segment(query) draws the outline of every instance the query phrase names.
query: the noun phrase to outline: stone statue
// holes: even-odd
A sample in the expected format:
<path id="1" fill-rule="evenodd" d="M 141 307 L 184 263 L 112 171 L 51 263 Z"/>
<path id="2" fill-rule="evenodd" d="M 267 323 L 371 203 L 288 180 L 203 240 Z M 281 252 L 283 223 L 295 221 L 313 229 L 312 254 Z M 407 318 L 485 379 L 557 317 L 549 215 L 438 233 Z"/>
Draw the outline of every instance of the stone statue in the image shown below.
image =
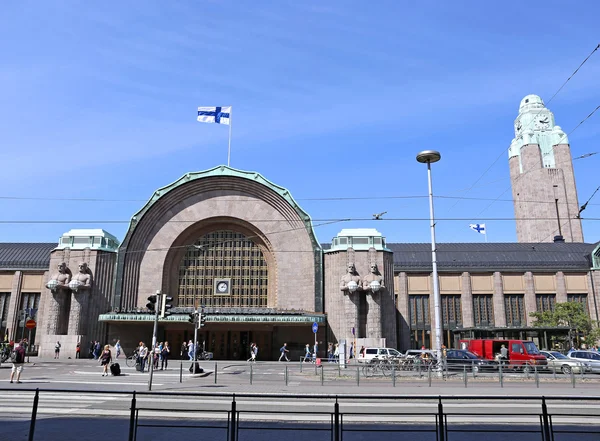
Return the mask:
<path id="1" fill-rule="evenodd" d="M 347 269 L 347 273 L 341 277 L 340 288 L 344 293 L 346 295 L 350 293 L 361 289 L 360 276 L 356 272 L 355 266 L 353 263 L 349 263 Z"/>
<path id="2" fill-rule="evenodd" d="M 92 284 L 92 277 L 91 272 L 88 267 L 87 263 L 83 262 L 84 263 L 79 264 L 79 272 L 75 275 L 73 279 L 69 284 L 70 289 L 76 292 L 79 290 L 86 290 L 90 288 Z"/>
<path id="3" fill-rule="evenodd" d="M 363 290 L 368 291 L 376 292 L 380 290 L 385 288 L 384 283 L 383 276 L 379 273 L 378 269 L 377 264 L 374 263 L 370 265 L 370 273 L 363 278 L 362 285 Z"/>
<path id="4" fill-rule="evenodd" d="M 52 291 L 67 289 L 69 284 L 71 280 L 71 275 L 68 270 L 66 263 L 59 263 L 58 268 L 57 267 L 58 272 L 54 274 L 46 285 L 46 287 Z"/>

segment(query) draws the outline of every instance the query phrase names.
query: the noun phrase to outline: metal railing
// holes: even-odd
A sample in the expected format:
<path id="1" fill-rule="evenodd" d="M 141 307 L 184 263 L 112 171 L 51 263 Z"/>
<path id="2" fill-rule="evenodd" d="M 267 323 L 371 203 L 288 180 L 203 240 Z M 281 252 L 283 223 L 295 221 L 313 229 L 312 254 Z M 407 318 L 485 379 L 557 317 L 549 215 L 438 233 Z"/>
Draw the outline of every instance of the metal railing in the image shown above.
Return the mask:
<path id="1" fill-rule="evenodd" d="M 230 362 L 202 361 L 198 362 L 205 368 L 205 375 L 212 375 L 213 384 L 260 384 L 261 373 L 269 376 L 269 382 L 273 382 L 273 370 L 281 370 L 281 379 L 287 385 L 293 380 L 316 381 L 323 386 L 352 382 L 355 386 L 389 383 L 394 387 L 408 382 L 412 384 L 426 384 L 431 387 L 442 381 L 446 384 L 458 382 L 469 388 L 470 383 L 479 384 L 495 385 L 501 388 L 505 387 L 505 383 L 518 382 L 529 382 L 539 388 L 545 385 L 565 384 L 575 389 L 579 384 L 600 382 L 600 375 L 581 368 L 574 368 L 565 373 L 558 368 L 540 365 L 514 364 L 505 363 L 488 369 L 481 368 L 474 364 L 460 366 L 438 363 L 417 363 L 405 364 L 389 363 L 385 360 L 378 360 L 368 363 L 356 363 L 343 366 L 338 363 L 291 362 L 277 363 L 251 362 L 243 364 L 245 370 L 241 372 L 237 371 L 235 375 L 227 375 L 230 368 L 237 369 L 242 363 Z M 188 368 L 192 362 L 179 361 L 179 383 L 184 382 L 184 373 L 191 372 Z"/>
<path id="2" fill-rule="evenodd" d="M 450 433 L 480 432 L 525 433 L 539 434 L 541 441 L 553 441 L 556 434 L 588 434 L 597 435 L 600 431 L 600 397 L 547 396 L 505 396 L 485 397 L 481 396 L 401 395 L 268 394 L 233 393 L 129 392 L 102 391 L 19 389 L 18 393 L 27 392 L 33 393 L 31 416 L 28 433 L 28 441 L 47 439 L 43 433 L 35 433 L 40 397 L 46 394 L 68 394 L 113 395 L 129 397 L 129 410 L 128 441 L 137 441 L 139 429 L 165 430 L 165 435 L 170 435 L 169 429 L 212 431 L 212 438 L 228 441 L 238 441 L 241 432 L 283 430 L 324 431 L 330 433 L 332 441 L 341 441 L 345 432 L 429 432 L 436 441 L 447 441 Z M 310 403 L 310 410 L 286 410 L 276 405 L 268 406 L 276 400 L 287 401 L 298 400 Z M 188 399 L 188 407 L 161 406 L 160 399 Z M 255 404 L 240 408 L 239 399 L 262 401 L 267 407 L 262 409 Z M 156 399 L 156 406 L 145 406 L 138 403 L 140 397 Z M 359 402 L 361 410 L 341 410 L 340 405 Z M 361 404 L 369 402 L 378 402 L 383 411 L 372 411 L 372 407 Z M 495 420 L 511 416 L 511 423 L 502 425 Z M 0 393 L 15 392 L 15 389 L 0 389 Z M 565 411 L 577 404 L 580 411 Z M 520 424 L 513 421 L 524 417 L 528 421 Z M 276 416 L 285 416 L 285 425 Z M 494 404 L 503 411 L 492 411 Z M 465 423 L 466 417 L 477 422 Z M 461 410 L 470 405 L 473 411 Z M 215 438 L 215 431 L 223 435 Z M 406 411 L 398 410 L 404 404 Z M 300 424 L 303 419 L 310 424 Z M 375 417 L 377 422 L 368 423 Z M 532 409 L 524 410 L 528 406 Z"/>

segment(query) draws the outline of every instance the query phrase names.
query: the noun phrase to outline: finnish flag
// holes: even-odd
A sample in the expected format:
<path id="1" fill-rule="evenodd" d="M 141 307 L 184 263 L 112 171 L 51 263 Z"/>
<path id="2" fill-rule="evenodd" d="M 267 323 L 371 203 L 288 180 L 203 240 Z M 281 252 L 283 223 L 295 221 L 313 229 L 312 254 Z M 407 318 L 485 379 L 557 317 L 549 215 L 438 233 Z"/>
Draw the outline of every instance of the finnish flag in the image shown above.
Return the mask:
<path id="1" fill-rule="evenodd" d="M 473 230 L 481 234 L 486 234 L 486 229 L 485 224 L 470 224 L 469 227 Z"/>
<path id="2" fill-rule="evenodd" d="M 198 107 L 198 115 L 197 120 L 200 122 L 221 124 L 230 125 L 231 105 L 226 107 Z"/>

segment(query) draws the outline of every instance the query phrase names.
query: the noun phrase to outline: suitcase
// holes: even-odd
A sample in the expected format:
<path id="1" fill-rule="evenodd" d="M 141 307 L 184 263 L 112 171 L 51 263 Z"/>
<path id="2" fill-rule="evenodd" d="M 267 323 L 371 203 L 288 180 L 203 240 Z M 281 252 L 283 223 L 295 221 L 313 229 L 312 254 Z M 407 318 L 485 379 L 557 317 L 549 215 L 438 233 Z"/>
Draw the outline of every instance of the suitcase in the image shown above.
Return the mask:
<path id="1" fill-rule="evenodd" d="M 110 365 L 110 370 L 112 375 L 115 376 L 119 376 L 121 373 L 121 369 L 119 363 L 114 363 Z"/>
<path id="2" fill-rule="evenodd" d="M 190 366 L 189 371 L 190 373 L 194 373 L 198 374 L 199 373 L 204 373 L 204 372 L 203 368 L 200 367 L 198 362 L 197 362 L 195 363 L 194 363 Z M 194 365 L 195 367 L 195 372 L 194 371 Z"/>

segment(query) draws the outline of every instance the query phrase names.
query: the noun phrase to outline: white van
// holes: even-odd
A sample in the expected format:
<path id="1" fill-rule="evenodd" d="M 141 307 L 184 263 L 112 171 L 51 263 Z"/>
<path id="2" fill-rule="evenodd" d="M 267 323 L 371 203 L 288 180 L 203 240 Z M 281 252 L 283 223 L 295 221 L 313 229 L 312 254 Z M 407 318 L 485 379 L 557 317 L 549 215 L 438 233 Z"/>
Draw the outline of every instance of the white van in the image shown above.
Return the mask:
<path id="1" fill-rule="evenodd" d="M 356 361 L 361 362 L 369 361 L 374 358 L 403 357 L 401 353 L 395 349 L 391 348 L 385 348 L 367 347 L 364 352 L 364 356 L 359 353 Z"/>

